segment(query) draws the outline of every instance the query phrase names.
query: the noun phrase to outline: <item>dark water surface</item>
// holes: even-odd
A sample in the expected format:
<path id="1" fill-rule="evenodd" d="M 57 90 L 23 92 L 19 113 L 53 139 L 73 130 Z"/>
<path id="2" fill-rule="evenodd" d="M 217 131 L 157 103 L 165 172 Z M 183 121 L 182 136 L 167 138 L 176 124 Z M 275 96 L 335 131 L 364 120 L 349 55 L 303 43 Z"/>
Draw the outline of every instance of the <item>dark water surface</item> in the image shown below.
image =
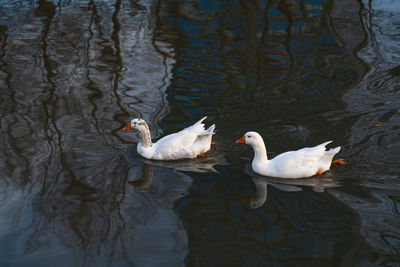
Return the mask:
<path id="1" fill-rule="evenodd" d="M 400 2 L 396 0 L 358 0 L 180 1 L 123 0 L 109 1 L 4 1 L 0 2 L 0 253 L 0 266 L 293 266 L 346 266 L 375 265 L 394 266 L 400 263 Z M 251 148 L 233 143 L 248 130 L 258 131 L 265 139 L 269 156 L 330 140 L 343 147 L 340 154 L 349 164 L 334 168 L 320 177 L 291 181 L 261 177 L 252 173 L 249 166 L 252 156 Z M 131 118 L 140 116 L 147 120 L 154 140 L 187 126 L 208 115 L 207 124 L 216 123 L 218 132 L 214 138 L 218 143 L 207 159 L 165 163 L 142 160 L 135 152 L 137 137 L 135 133 L 120 130 Z"/>

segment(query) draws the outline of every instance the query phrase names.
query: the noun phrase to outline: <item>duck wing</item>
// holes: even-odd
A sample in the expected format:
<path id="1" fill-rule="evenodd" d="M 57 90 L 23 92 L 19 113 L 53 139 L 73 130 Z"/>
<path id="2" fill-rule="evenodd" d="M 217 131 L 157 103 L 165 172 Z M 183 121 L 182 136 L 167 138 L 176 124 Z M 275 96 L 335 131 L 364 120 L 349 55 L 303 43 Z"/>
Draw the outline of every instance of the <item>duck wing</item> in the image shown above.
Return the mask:
<path id="1" fill-rule="evenodd" d="M 156 142 L 158 152 L 159 151 L 175 151 L 179 150 L 184 149 L 192 145 L 197 139 L 201 135 L 206 134 L 205 128 L 202 122 L 208 117 L 204 117 L 193 125 L 182 130 L 176 133 L 168 135 L 162 138 Z"/>
<path id="2" fill-rule="evenodd" d="M 279 169 L 292 169 L 307 168 L 308 166 L 312 166 L 320 160 L 325 157 L 327 151 L 325 146 L 333 141 L 329 141 L 324 143 L 323 143 L 314 147 L 308 147 L 295 151 L 291 151 L 283 153 L 275 157 L 273 160 Z"/>

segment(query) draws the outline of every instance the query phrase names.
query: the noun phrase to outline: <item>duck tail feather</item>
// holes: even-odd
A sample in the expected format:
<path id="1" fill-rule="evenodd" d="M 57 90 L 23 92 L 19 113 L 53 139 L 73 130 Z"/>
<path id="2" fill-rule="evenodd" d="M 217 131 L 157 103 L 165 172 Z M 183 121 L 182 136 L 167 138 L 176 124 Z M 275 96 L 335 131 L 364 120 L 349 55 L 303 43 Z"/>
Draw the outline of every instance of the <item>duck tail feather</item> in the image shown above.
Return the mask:
<path id="1" fill-rule="evenodd" d="M 215 124 L 214 124 L 210 126 L 206 131 L 208 134 L 215 134 L 214 129 L 215 131 Z"/>
<path id="2" fill-rule="evenodd" d="M 332 141 L 332 140 L 325 142 L 320 145 L 320 146 L 324 146 L 324 147 L 333 142 Z"/>
<path id="3" fill-rule="evenodd" d="M 204 117 L 195 123 L 196 124 L 200 124 L 208 117 L 206 116 Z"/>
<path id="4" fill-rule="evenodd" d="M 335 154 L 339 152 L 341 148 L 339 145 L 338 147 L 329 149 L 327 152 L 327 153 L 331 154 Z"/>
<path id="5" fill-rule="evenodd" d="M 198 134 L 200 136 L 207 136 L 215 134 L 214 130 L 215 128 L 215 124 L 211 125 L 207 130 L 205 130 Z"/>

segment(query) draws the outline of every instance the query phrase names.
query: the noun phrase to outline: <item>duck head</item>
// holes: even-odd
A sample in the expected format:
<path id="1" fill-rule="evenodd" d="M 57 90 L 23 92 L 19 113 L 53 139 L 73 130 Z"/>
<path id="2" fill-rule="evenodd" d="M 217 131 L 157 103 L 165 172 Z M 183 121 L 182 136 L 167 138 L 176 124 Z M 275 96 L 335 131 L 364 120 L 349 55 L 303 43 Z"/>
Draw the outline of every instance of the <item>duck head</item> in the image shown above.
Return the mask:
<path id="1" fill-rule="evenodd" d="M 251 131 L 250 132 L 246 132 L 244 136 L 237 140 L 236 143 L 241 143 L 250 145 L 253 148 L 255 157 L 254 156 L 253 162 L 260 162 L 264 163 L 268 160 L 267 155 L 267 153 L 263 139 L 259 133 Z"/>
<path id="2" fill-rule="evenodd" d="M 130 124 L 129 124 L 123 128 L 124 131 L 128 130 L 133 129 L 137 130 L 139 133 L 140 141 L 142 146 L 147 147 L 152 147 L 153 145 L 151 139 L 150 131 L 149 127 L 145 121 L 145 120 L 138 118 L 134 118 L 136 119 L 132 119 Z"/>
<path id="3" fill-rule="evenodd" d="M 244 136 L 237 140 L 236 143 L 247 144 L 251 146 L 253 146 L 263 144 L 264 146 L 262 138 L 257 132 L 249 131 L 251 132 L 246 132 Z"/>
<path id="4" fill-rule="evenodd" d="M 139 131 L 147 129 L 146 124 L 146 123 L 143 119 L 137 118 L 131 120 L 130 124 L 129 124 L 123 128 L 124 131 L 132 129 L 139 130 Z"/>

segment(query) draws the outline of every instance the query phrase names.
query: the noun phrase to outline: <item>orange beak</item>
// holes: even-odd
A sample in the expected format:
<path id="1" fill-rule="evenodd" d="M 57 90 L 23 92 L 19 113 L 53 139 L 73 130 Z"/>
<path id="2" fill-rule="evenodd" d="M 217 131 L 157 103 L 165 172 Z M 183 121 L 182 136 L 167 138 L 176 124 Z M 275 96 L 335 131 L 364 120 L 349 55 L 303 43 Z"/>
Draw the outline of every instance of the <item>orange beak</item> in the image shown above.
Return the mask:
<path id="1" fill-rule="evenodd" d="M 122 129 L 125 130 L 123 131 L 130 130 L 132 128 L 131 125 L 131 123 L 130 123 Z"/>
<path id="2" fill-rule="evenodd" d="M 242 136 L 241 138 L 236 141 L 236 143 L 245 144 L 246 143 L 245 136 Z"/>

